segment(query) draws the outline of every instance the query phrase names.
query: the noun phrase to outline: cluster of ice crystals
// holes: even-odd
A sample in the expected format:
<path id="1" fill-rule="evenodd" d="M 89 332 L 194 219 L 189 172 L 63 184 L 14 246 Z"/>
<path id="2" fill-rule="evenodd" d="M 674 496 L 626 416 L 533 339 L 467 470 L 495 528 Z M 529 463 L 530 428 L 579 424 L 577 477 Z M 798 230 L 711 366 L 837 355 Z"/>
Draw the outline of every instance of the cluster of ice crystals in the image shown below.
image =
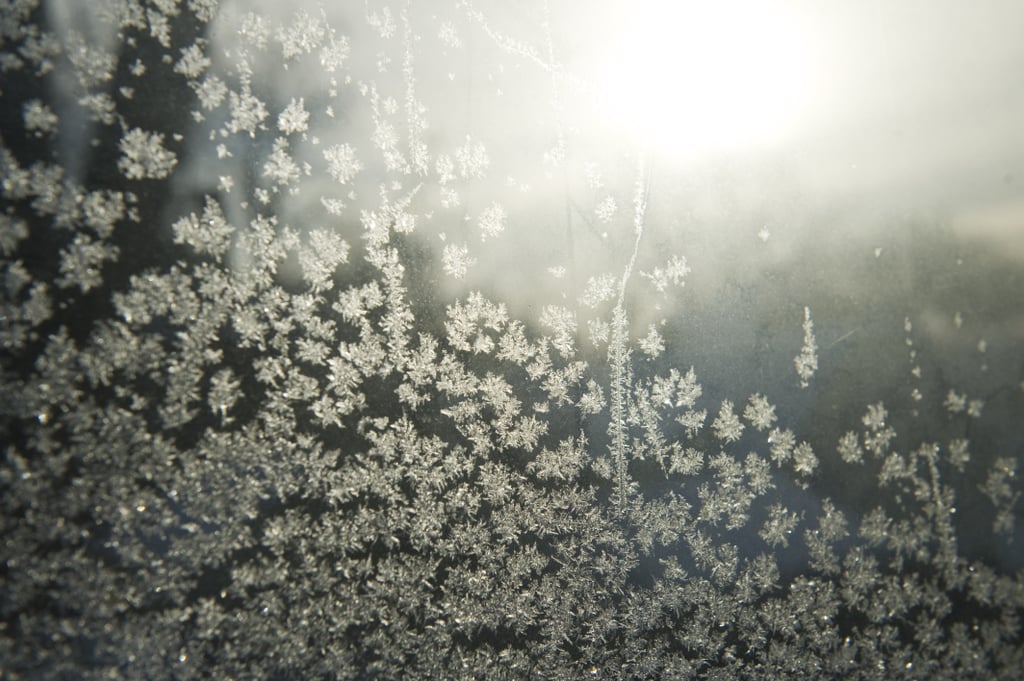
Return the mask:
<path id="1" fill-rule="evenodd" d="M 569 54 L 581 30 L 546 2 L 496 3 L 263 3 L 259 11 L 216 0 L 99 1 L 86 28 L 63 3 L 13 0 L 0 4 L 0 64 L 7 126 L 0 135 L 0 667 L 10 678 L 617 678 L 1011 678 L 1024 668 L 1024 577 L 962 539 L 961 516 L 980 508 L 995 547 L 1020 536 L 1019 452 L 1000 450 L 998 415 L 1021 406 L 1022 393 L 943 383 L 931 404 L 923 387 L 926 343 L 904 322 L 913 365 L 915 412 L 902 411 L 881 388 L 846 410 L 839 341 L 820 352 L 805 298 L 802 347 L 768 325 L 762 374 L 735 376 L 694 359 L 715 356 L 718 335 L 697 323 L 701 288 L 731 266 L 676 251 L 676 203 L 661 201 L 645 159 L 631 164 L 595 148 L 571 104 L 586 93 Z M 990 336 L 971 350 L 997 371 L 999 344 Z M 710 318 L 728 324 L 735 311 L 723 303 Z M 822 339 L 834 331 L 817 305 Z M 755 387 L 775 370 L 787 380 Z"/>
<path id="2" fill-rule="evenodd" d="M 118 167 L 125 175 L 126 179 L 164 179 L 170 175 L 177 163 L 176 154 L 164 147 L 164 136 L 159 133 L 148 133 L 138 128 L 133 128 L 124 135 L 119 144 L 122 155 L 118 162 Z"/>

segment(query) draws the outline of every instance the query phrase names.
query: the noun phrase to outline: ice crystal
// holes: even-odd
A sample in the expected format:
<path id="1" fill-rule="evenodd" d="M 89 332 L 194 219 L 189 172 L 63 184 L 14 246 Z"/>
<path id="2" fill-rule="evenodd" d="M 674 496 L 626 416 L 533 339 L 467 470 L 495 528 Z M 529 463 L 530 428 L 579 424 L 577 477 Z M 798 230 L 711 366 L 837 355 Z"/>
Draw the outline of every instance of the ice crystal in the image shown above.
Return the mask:
<path id="1" fill-rule="evenodd" d="M 181 49 L 181 57 L 175 65 L 174 71 L 190 79 L 195 79 L 202 75 L 212 63 L 206 53 L 202 44 L 198 43 L 185 48 Z"/>
<path id="2" fill-rule="evenodd" d="M 55 282 L 61 287 L 76 286 L 84 293 L 102 284 L 102 267 L 105 262 L 115 260 L 119 254 L 117 247 L 96 240 L 85 234 L 78 234 L 69 247 L 61 253 L 60 276 Z"/>
<path id="3" fill-rule="evenodd" d="M 959 438 L 951 440 L 947 449 L 950 462 L 958 471 L 962 471 L 970 459 L 969 442 L 965 439 Z"/>
<path id="4" fill-rule="evenodd" d="M 113 78 L 116 65 L 116 60 L 115 56 L 98 45 L 88 43 L 83 36 L 75 32 L 71 32 L 67 52 L 67 57 L 73 66 L 77 77 L 82 87 L 87 90 L 107 82 Z"/>
<path id="5" fill-rule="evenodd" d="M 448 308 L 448 320 L 445 324 L 449 341 L 454 348 L 466 351 L 489 353 L 494 347 L 494 341 L 492 336 L 485 334 L 485 330 L 501 331 L 508 317 L 503 305 L 493 303 L 483 298 L 482 294 L 475 292 L 470 295 L 465 306 L 457 302 Z"/>
<path id="6" fill-rule="evenodd" d="M 475 259 L 470 256 L 468 246 L 464 244 L 460 245 L 452 244 L 448 244 L 444 247 L 443 256 L 443 264 L 444 270 L 448 275 L 457 279 L 461 279 L 465 278 L 469 270 L 475 263 Z"/>
<path id="7" fill-rule="evenodd" d="M 598 220 L 603 223 L 610 223 L 616 216 L 618 209 L 615 199 L 611 196 L 607 196 L 595 207 L 594 211 Z"/>
<path id="8" fill-rule="evenodd" d="M 499 203 L 494 202 L 480 213 L 478 220 L 478 226 L 480 233 L 480 240 L 485 241 L 490 238 L 496 237 L 505 230 L 505 224 L 507 216 L 503 207 Z"/>
<path id="9" fill-rule="evenodd" d="M 808 475 L 814 472 L 818 465 L 818 460 L 809 444 L 805 442 L 802 442 L 793 449 L 794 469 L 798 474 L 804 475 Z"/>
<path id="10" fill-rule="evenodd" d="M 648 328 L 648 332 L 646 336 L 640 340 L 638 344 L 641 351 L 652 358 L 658 357 L 665 349 L 664 340 L 658 330 L 657 326 L 651 324 Z"/>
<path id="11" fill-rule="evenodd" d="M 719 414 L 712 425 L 717 437 L 726 442 L 735 442 L 739 440 L 743 433 L 744 427 L 737 416 L 734 411 L 732 402 L 728 400 L 724 400 L 721 405 Z"/>
<path id="12" fill-rule="evenodd" d="M 645 272 L 641 275 L 650 280 L 659 293 L 664 293 L 670 285 L 683 287 L 686 275 L 690 273 L 690 269 L 688 266 L 685 258 L 680 256 L 672 256 L 668 263 L 663 267 L 659 266 L 654 268 L 651 272 Z"/>
<path id="13" fill-rule="evenodd" d="M 818 367 L 817 348 L 815 337 L 813 331 L 813 323 L 810 316 L 810 309 L 805 306 L 803 323 L 804 339 L 800 354 L 793 359 L 801 388 L 808 388 L 811 377 L 815 374 Z"/>
<path id="14" fill-rule="evenodd" d="M 775 413 L 775 407 L 769 403 L 765 397 L 759 394 L 755 394 L 750 396 L 748 403 L 744 411 L 744 418 L 748 420 L 757 430 L 762 431 L 772 427 L 773 423 L 777 420 Z"/>
<path id="15" fill-rule="evenodd" d="M 268 113 L 264 102 L 247 90 L 243 89 L 241 93 L 233 91 L 228 91 L 228 98 L 231 114 L 231 118 L 226 127 L 232 133 L 247 132 L 250 137 L 255 137 L 256 131 L 267 117 Z"/>
<path id="16" fill-rule="evenodd" d="M 203 213 L 199 217 L 194 213 L 180 219 L 172 225 L 176 243 L 189 245 L 198 253 L 206 253 L 216 256 L 222 256 L 227 252 L 234 229 L 228 224 L 219 203 L 211 197 L 207 196 Z"/>
<path id="17" fill-rule="evenodd" d="M 886 424 L 888 413 L 882 402 L 868 406 L 868 411 L 862 418 L 862 423 L 869 429 L 863 434 L 864 447 L 873 453 L 875 457 L 880 457 L 888 450 L 891 441 L 896 435 L 895 430 Z"/>
<path id="18" fill-rule="evenodd" d="M 164 135 L 159 133 L 148 133 L 138 128 L 133 128 L 124 135 L 119 144 L 122 155 L 118 162 L 118 167 L 130 180 L 151 179 L 162 179 L 169 176 L 177 164 L 176 154 L 164 147 Z"/>
<path id="19" fill-rule="evenodd" d="M 268 156 L 263 168 L 263 177 L 267 178 L 276 185 L 288 186 L 297 182 L 302 174 L 302 170 L 288 152 L 288 141 L 283 138 L 278 138 L 274 143 L 273 152 Z"/>
<path id="20" fill-rule="evenodd" d="M 327 163 L 327 170 L 331 177 L 341 184 L 348 184 L 362 169 L 362 165 L 357 159 L 355 150 L 349 143 L 334 145 L 324 150 L 323 155 Z"/>
<path id="21" fill-rule="evenodd" d="M 549 305 L 542 310 L 539 320 L 542 326 L 552 332 L 551 345 L 564 357 L 573 357 L 575 350 L 576 320 L 572 310 L 561 306 Z"/>
<path id="22" fill-rule="evenodd" d="M 950 389 L 945 400 L 944 405 L 952 414 L 963 413 L 967 407 L 967 400 L 966 396 L 958 394 L 952 389 Z"/>
<path id="23" fill-rule="evenodd" d="M 690 409 L 682 415 L 676 418 L 677 422 L 684 426 L 689 437 L 693 437 L 702 429 L 707 417 L 707 410 L 694 410 Z"/>
<path id="24" fill-rule="evenodd" d="M 980 418 L 981 416 L 984 405 L 984 401 L 979 399 L 973 399 L 968 402 L 966 411 L 967 415 L 973 418 Z"/>
<path id="25" fill-rule="evenodd" d="M 51 108 L 38 99 L 35 99 L 25 103 L 23 110 L 24 121 L 26 130 L 33 131 L 38 135 L 49 135 L 56 132 L 59 119 Z"/>
<path id="26" fill-rule="evenodd" d="M 790 429 L 781 430 L 775 427 L 770 433 L 768 439 L 771 457 L 779 466 L 788 462 L 793 453 L 793 449 L 796 443 L 795 436 Z"/>
<path id="27" fill-rule="evenodd" d="M 350 55 L 350 44 L 347 36 L 338 36 L 332 31 L 328 38 L 328 44 L 321 49 L 320 54 L 320 63 L 326 73 L 333 73 L 338 71 L 343 68 Z"/>
<path id="28" fill-rule="evenodd" d="M 484 144 L 467 137 L 463 146 L 459 148 L 456 154 L 460 176 L 465 179 L 480 178 L 484 176 L 490 164 L 490 159 Z"/>
<path id="29" fill-rule="evenodd" d="M 291 24 L 278 30 L 276 38 L 281 42 L 283 56 L 286 61 L 315 50 L 322 42 L 326 34 L 326 30 L 319 17 L 313 16 L 301 9 L 295 16 Z"/>
<path id="30" fill-rule="evenodd" d="M 980 487 L 981 491 L 989 498 L 995 508 L 996 512 L 993 522 L 993 531 L 997 533 L 1009 534 L 1013 532 L 1014 526 L 1014 518 L 1013 511 L 1022 494 L 1018 491 L 1013 491 L 1011 485 L 1017 474 L 1017 460 L 1012 458 L 1000 457 L 994 463 L 985 482 Z"/>
<path id="31" fill-rule="evenodd" d="M 857 435 L 852 431 L 848 431 L 840 438 L 837 450 L 845 463 L 861 463 L 863 460 L 863 450 L 860 445 Z"/>
<path id="32" fill-rule="evenodd" d="M 304 107 L 304 98 L 292 98 L 289 104 L 281 113 L 278 117 L 277 125 L 279 130 L 287 135 L 307 131 L 310 113 Z"/>
<path id="33" fill-rule="evenodd" d="M 195 87 L 196 93 L 203 108 L 207 110 L 213 110 L 220 106 L 228 94 L 228 89 L 224 82 L 218 77 L 213 75 L 208 75 L 204 80 Z"/>
<path id="34" fill-rule="evenodd" d="M 332 289 L 334 284 L 332 276 L 339 265 L 346 262 L 348 258 L 349 246 L 337 233 L 322 229 L 316 229 L 309 233 L 309 246 L 299 251 L 299 259 L 303 272 L 303 276 L 308 286 L 315 292 L 319 292 Z"/>
<path id="35" fill-rule="evenodd" d="M 0 214 L 0 254 L 7 256 L 12 255 L 16 250 L 19 243 L 27 237 L 29 233 L 27 223 L 22 220 L 14 219 L 7 215 Z"/>
<path id="36" fill-rule="evenodd" d="M 615 276 L 609 273 L 596 277 L 591 277 L 588 282 L 587 287 L 581 299 L 582 303 L 587 306 L 593 308 L 601 304 L 612 300 L 615 298 L 617 290 L 617 281 Z"/>
<path id="37" fill-rule="evenodd" d="M 769 509 L 769 516 L 759 533 L 760 537 L 773 548 L 779 546 L 785 547 L 789 545 L 789 539 L 799 521 L 799 516 L 795 513 L 791 512 L 780 504 L 774 504 Z"/>

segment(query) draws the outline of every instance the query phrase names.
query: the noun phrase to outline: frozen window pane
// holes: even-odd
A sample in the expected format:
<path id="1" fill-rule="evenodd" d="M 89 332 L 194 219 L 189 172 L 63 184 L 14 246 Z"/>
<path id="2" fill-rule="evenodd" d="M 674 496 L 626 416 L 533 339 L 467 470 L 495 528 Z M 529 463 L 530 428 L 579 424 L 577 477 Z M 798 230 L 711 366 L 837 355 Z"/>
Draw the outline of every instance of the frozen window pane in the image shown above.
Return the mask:
<path id="1" fill-rule="evenodd" d="M 491 0 L 458 3 L 168 0 L 0 2 L 0 348 L 0 524 L 0 665 L 11 678 L 605 679 L 714 678 L 1015 678 L 1024 655 L 1020 414 L 1024 413 L 1024 281 L 1018 79 L 1024 9 L 1011 2 L 812 7 L 808 3 Z"/>

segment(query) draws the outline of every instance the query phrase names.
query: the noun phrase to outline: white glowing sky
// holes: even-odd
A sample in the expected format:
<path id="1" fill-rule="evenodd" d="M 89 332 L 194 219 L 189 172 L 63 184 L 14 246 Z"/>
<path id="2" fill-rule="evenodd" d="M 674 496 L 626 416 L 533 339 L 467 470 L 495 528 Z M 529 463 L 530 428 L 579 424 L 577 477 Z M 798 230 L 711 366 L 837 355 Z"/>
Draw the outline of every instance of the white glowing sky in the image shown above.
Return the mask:
<path id="1" fill-rule="evenodd" d="M 684 157 L 710 151 L 774 142 L 797 127 L 811 102 L 815 86 L 812 66 L 816 60 L 812 36 L 797 16 L 780 6 L 746 2 L 672 2 L 668 0 L 641 0 L 618 7 L 609 14 L 609 42 L 592 75 L 597 116 L 644 147 L 656 147 L 663 153 Z"/>
<path id="2" fill-rule="evenodd" d="M 583 56 L 572 66 L 589 91 L 585 112 L 574 111 L 578 120 L 587 119 L 595 139 L 609 139 L 644 150 L 666 168 L 676 166 L 699 170 L 707 160 L 727 156 L 734 159 L 770 158 L 784 165 L 806 195 L 902 210 L 937 210 L 968 231 L 1019 235 L 1024 206 L 1018 187 L 1024 172 L 1024 47 L 1018 36 L 1024 9 L 1014 0 L 837 3 L 806 0 L 697 2 L 690 0 L 598 0 L 582 14 L 589 23 L 578 41 Z"/>

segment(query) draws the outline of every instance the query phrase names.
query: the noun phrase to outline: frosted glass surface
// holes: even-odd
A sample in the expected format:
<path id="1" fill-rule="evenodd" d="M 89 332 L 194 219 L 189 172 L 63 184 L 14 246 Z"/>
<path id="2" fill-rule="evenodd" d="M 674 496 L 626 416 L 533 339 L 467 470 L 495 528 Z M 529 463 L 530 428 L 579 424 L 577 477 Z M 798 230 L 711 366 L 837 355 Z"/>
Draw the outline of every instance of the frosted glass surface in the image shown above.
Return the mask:
<path id="1" fill-rule="evenodd" d="M 14 679 L 357 679 L 1018 678 L 1024 665 L 1024 529 L 1019 460 L 1024 446 L 1024 114 L 1022 8 L 1017 2 L 751 3 L 501 1 L 5 0 L 0 7 L 0 677 Z"/>

